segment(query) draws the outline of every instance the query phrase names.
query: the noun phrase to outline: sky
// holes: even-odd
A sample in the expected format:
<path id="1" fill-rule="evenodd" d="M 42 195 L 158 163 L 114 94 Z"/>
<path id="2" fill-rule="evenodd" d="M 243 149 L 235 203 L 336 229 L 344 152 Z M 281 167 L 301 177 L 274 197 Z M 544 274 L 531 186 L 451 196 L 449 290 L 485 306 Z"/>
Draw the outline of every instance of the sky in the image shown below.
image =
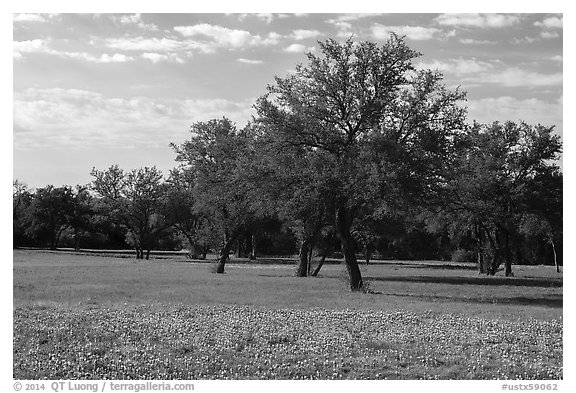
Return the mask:
<path id="1" fill-rule="evenodd" d="M 226 116 L 242 128 L 254 113 L 252 105 L 276 76 L 283 77 L 294 71 L 296 64 L 306 62 L 306 53 L 316 51 L 317 42 L 331 38 L 342 40 L 349 38 L 383 43 L 392 31 L 404 36 L 408 45 L 422 54 L 415 62 L 416 67 L 437 69 L 443 72 L 446 85 L 467 91 L 468 119 L 486 123 L 509 120 L 554 126 L 557 133 L 563 137 L 563 14 L 502 14 L 491 13 L 443 14 L 328 14 L 324 13 L 260 14 L 137 14 L 27 14 L 13 14 L 13 177 L 35 188 L 51 184 L 58 186 L 90 183 L 92 168 L 104 169 L 115 163 L 126 170 L 155 165 L 165 174 L 177 164 L 170 143 L 181 143 L 190 137 L 189 128 L 192 123 Z"/>

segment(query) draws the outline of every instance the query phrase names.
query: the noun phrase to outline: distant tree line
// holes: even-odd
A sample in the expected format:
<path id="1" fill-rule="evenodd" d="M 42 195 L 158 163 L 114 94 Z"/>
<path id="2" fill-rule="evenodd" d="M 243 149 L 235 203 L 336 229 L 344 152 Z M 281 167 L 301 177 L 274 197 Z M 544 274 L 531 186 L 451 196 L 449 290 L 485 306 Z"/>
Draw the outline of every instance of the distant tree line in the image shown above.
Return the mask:
<path id="1" fill-rule="evenodd" d="M 287 78 L 278 78 L 255 103 L 256 117 L 240 130 L 227 117 L 192 124 L 189 140 L 172 144 L 178 164 L 165 179 L 156 167 L 144 167 L 127 172 L 117 166 L 92 170 L 93 181 L 87 186 L 48 186 L 33 191 L 17 180 L 13 187 L 14 246 L 109 248 L 134 248 L 137 258 L 148 259 L 150 250 L 188 249 L 191 258 L 202 259 L 210 252 L 219 254 L 216 271 L 222 274 L 231 251 L 249 259 L 264 255 L 298 255 L 297 276 L 316 275 L 327 256 L 336 254 L 345 260 L 351 291 L 364 288 L 357 258 L 369 263 L 372 258 L 431 259 L 476 262 L 481 273 L 493 275 L 503 266 L 506 276 L 512 275 L 512 264 L 562 264 L 562 173 L 556 164 L 563 146 L 551 127 L 510 122 L 489 124 L 467 123 L 464 92 L 444 86 L 439 71 L 414 69 L 413 60 L 420 55 L 407 47 L 403 39 L 393 34 L 383 46 L 368 42 L 319 42 L 318 54 L 308 54 L 308 64 L 299 64 Z"/>

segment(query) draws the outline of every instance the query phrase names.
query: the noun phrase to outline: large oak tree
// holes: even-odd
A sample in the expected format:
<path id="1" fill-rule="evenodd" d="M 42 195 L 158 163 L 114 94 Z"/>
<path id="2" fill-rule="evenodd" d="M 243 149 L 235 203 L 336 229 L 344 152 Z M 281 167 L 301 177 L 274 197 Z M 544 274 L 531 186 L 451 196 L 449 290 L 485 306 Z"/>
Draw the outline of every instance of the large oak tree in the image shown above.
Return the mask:
<path id="1" fill-rule="evenodd" d="M 363 283 L 356 257 L 356 246 L 351 232 L 355 219 L 372 211 L 383 204 L 393 205 L 401 192 L 415 196 L 430 187 L 432 182 L 440 181 L 441 162 L 449 155 L 451 135 L 462 127 L 465 113 L 456 103 L 465 97 L 460 91 L 448 91 L 441 83 L 441 75 L 435 71 L 416 71 L 412 61 L 420 55 L 408 47 L 402 38 L 392 35 L 383 45 L 367 42 L 354 42 L 351 38 L 342 44 L 332 39 L 319 43 L 319 54 L 308 53 L 308 65 L 296 65 L 296 72 L 284 78 L 276 77 L 275 84 L 268 87 L 268 93 L 258 100 L 256 106 L 259 121 L 285 145 L 299 146 L 306 150 L 307 156 L 324 162 L 323 184 L 327 184 L 335 230 L 340 241 L 351 290 L 363 290 Z"/>

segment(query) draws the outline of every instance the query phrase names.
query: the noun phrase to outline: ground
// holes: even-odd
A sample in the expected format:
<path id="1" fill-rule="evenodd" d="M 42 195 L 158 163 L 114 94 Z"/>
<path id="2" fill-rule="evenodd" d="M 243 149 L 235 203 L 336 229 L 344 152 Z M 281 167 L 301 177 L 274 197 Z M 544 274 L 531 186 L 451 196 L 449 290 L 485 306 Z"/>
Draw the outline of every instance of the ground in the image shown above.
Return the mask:
<path id="1" fill-rule="evenodd" d="M 266 264 L 230 263 L 224 275 L 212 274 L 210 263 L 192 263 L 183 256 L 171 255 L 145 261 L 109 256 L 26 250 L 14 250 L 14 377 L 20 379 L 366 379 L 562 379 L 562 275 L 549 266 L 514 266 L 515 277 L 505 278 L 501 272 L 495 277 L 480 276 L 472 265 L 443 262 L 415 262 L 381 261 L 362 267 L 362 274 L 370 290 L 368 294 L 348 292 L 342 264 L 326 264 L 318 277 L 294 278 L 295 265 L 268 260 Z"/>

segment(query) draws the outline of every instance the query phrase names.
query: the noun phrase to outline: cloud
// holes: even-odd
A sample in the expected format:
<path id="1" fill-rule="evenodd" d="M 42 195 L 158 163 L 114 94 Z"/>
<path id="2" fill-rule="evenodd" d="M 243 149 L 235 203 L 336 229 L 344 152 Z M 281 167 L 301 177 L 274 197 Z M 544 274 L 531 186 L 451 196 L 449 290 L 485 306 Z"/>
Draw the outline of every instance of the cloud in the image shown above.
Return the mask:
<path id="1" fill-rule="evenodd" d="M 424 69 L 435 69 L 447 73 L 459 75 L 468 74 L 477 74 L 483 72 L 489 71 L 493 69 L 493 65 L 487 62 L 475 60 L 474 58 L 470 59 L 457 58 L 459 59 L 452 59 L 443 61 L 435 60 L 431 62 L 422 62 L 417 64 L 417 68 Z"/>
<path id="2" fill-rule="evenodd" d="M 32 39 L 34 40 L 18 41 L 13 41 L 13 53 L 35 53 L 46 52 L 50 51 L 46 41 L 39 39 Z"/>
<path id="3" fill-rule="evenodd" d="M 558 38 L 559 36 L 560 35 L 556 32 L 543 31 L 540 33 L 540 37 L 544 39 L 549 39 Z"/>
<path id="4" fill-rule="evenodd" d="M 203 23 L 190 26 L 175 26 L 173 30 L 185 37 L 204 37 L 210 45 L 223 48 L 238 49 L 255 46 L 261 46 L 277 44 L 281 36 L 274 32 L 269 33 L 265 38 L 258 35 L 254 35 L 245 30 L 231 29 L 220 26 Z"/>
<path id="5" fill-rule="evenodd" d="M 563 61 L 563 56 L 561 55 L 557 55 L 553 56 L 549 59 L 555 62 L 557 62 L 562 63 Z"/>
<path id="6" fill-rule="evenodd" d="M 238 58 L 237 61 L 242 63 L 249 64 L 257 65 L 259 64 L 263 64 L 263 62 L 262 60 L 248 59 L 242 58 Z"/>
<path id="7" fill-rule="evenodd" d="M 166 54 L 151 52 L 144 52 L 140 57 L 144 59 L 148 60 L 155 64 L 162 62 L 172 62 L 182 64 L 185 62 L 184 59 L 179 56 L 175 53 L 166 53 Z"/>
<path id="8" fill-rule="evenodd" d="M 347 22 L 355 21 L 359 20 L 376 16 L 380 15 L 379 14 L 373 13 L 353 13 L 349 14 L 345 14 L 341 15 L 334 19 L 331 19 L 326 22 L 330 23 Z"/>
<path id="9" fill-rule="evenodd" d="M 337 29 L 336 35 L 340 38 L 348 38 L 354 34 L 353 30 L 353 26 L 352 22 L 363 19 L 376 16 L 379 14 L 363 13 L 356 13 L 354 14 L 346 14 L 340 15 L 335 18 L 326 20 L 326 23 L 333 25 Z"/>
<path id="10" fill-rule="evenodd" d="M 13 21 L 16 22 L 47 22 L 46 18 L 40 14 L 24 13 L 18 13 L 13 15 Z"/>
<path id="11" fill-rule="evenodd" d="M 178 142 L 186 136 L 190 125 L 197 121 L 205 121 L 225 115 L 242 126 L 253 113 L 252 106 L 253 100 L 237 102 L 219 98 L 213 99 L 179 99 L 139 97 L 108 97 L 100 93 L 85 90 L 56 88 L 44 89 L 30 88 L 14 94 L 13 108 L 14 128 L 14 148 L 22 149 L 37 148 L 60 148 L 90 146 L 128 147 L 168 145 L 172 141 Z"/>
<path id="12" fill-rule="evenodd" d="M 417 26 L 386 26 L 376 23 L 372 25 L 371 30 L 373 37 L 377 39 L 385 39 L 389 38 L 390 33 L 394 32 L 400 35 L 405 35 L 408 39 L 415 40 L 427 40 L 435 38 L 441 31 L 440 29 Z"/>
<path id="13" fill-rule="evenodd" d="M 563 28 L 563 18 L 559 17 L 547 17 L 542 21 L 538 21 L 533 24 L 537 26 L 550 29 L 553 28 L 559 28 L 559 29 Z"/>
<path id="14" fill-rule="evenodd" d="M 516 37 L 512 39 L 512 43 L 517 44 L 522 44 L 526 43 L 530 44 L 541 40 L 540 39 L 539 37 L 530 37 L 526 36 L 522 38 L 518 38 Z"/>
<path id="15" fill-rule="evenodd" d="M 459 39 L 458 41 L 463 44 L 470 45 L 492 45 L 498 43 L 495 41 L 485 40 L 481 40 L 469 38 L 465 38 L 463 39 Z"/>
<path id="16" fill-rule="evenodd" d="M 35 40 L 19 41 L 13 42 L 13 57 L 18 60 L 23 59 L 23 53 L 39 53 L 52 55 L 65 58 L 75 59 L 98 63 L 115 63 L 133 61 L 132 57 L 117 53 L 111 55 L 109 54 L 104 54 L 97 56 L 84 52 L 79 52 L 59 51 L 51 48 L 48 44 L 48 42 L 38 39 L 34 39 Z"/>
<path id="17" fill-rule="evenodd" d="M 168 38 L 155 38 L 132 37 L 128 38 L 110 38 L 106 39 L 104 45 L 110 48 L 119 50 L 130 51 L 161 52 L 175 52 L 196 50 L 205 53 L 209 53 L 215 51 L 208 44 L 187 40 L 179 40 Z"/>
<path id="18" fill-rule="evenodd" d="M 504 14 L 481 14 L 468 13 L 464 14 L 443 14 L 434 19 L 439 24 L 445 26 L 459 26 L 485 28 L 498 28 L 511 26 L 519 23 L 521 19 L 518 15 Z"/>
<path id="19" fill-rule="evenodd" d="M 291 53 L 305 53 L 309 51 L 311 49 L 305 46 L 306 45 L 298 44 L 294 43 L 285 48 L 284 47 L 284 52 Z"/>
<path id="20" fill-rule="evenodd" d="M 292 38 L 296 40 L 303 40 L 313 38 L 315 38 L 323 35 L 323 33 L 317 30 L 311 30 L 297 29 L 292 32 L 291 37 Z"/>
<path id="21" fill-rule="evenodd" d="M 459 59 L 433 60 L 428 62 L 422 61 L 416 64 L 416 67 L 420 69 L 436 69 L 449 76 L 455 75 L 459 77 L 458 81 L 469 86 L 473 86 L 490 84 L 494 84 L 506 87 L 543 87 L 562 86 L 563 81 L 563 77 L 562 73 L 541 73 L 517 67 L 502 68 L 501 62 L 488 62 L 475 59 L 457 58 Z M 562 61 L 562 56 L 556 56 L 550 59 L 556 61 Z"/>
<path id="22" fill-rule="evenodd" d="M 512 67 L 499 72 L 492 72 L 481 75 L 469 80 L 481 83 L 489 83 L 498 84 L 507 87 L 532 87 L 555 86 L 562 86 L 563 81 L 563 77 L 562 73 L 544 74 L 515 67 Z"/>
<path id="23" fill-rule="evenodd" d="M 563 124 L 562 97 L 550 102 L 534 98 L 521 99 L 508 96 L 500 96 L 502 97 L 486 98 L 475 100 L 470 100 L 468 103 L 469 120 L 476 120 L 482 123 L 490 123 L 496 121 L 524 121 L 530 124 L 541 124 L 545 126 L 556 126 L 556 131 L 561 135 Z"/>
<path id="24" fill-rule="evenodd" d="M 238 15 L 238 21 L 242 21 L 247 18 L 251 17 L 256 18 L 268 24 L 272 23 L 274 20 L 278 19 L 287 18 L 291 16 L 304 16 L 308 14 L 298 14 L 276 13 L 243 13 Z M 231 14 L 234 15 L 236 14 Z"/>
<path id="25" fill-rule="evenodd" d="M 157 31 L 158 29 L 157 25 L 153 24 L 147 24 L 143 21 L 140 13 L 129 15 L 124 15 L 114 18 L 122 25 L 126 25 L 130 26 L 131 25 L 136 26 L 142 29 L 152 31 Z"/>
<path id="26" fill-rule="evenodd" d="M 135 59 L 133 57 L 122 54 L 116 53 L 112 55 L 103 54 L 99 57 L 91 55 L 86 53 L 68 52 L 64 52 L 64 53 L 59 54 L 65 57 L 69 57 L 73 58 L 82 59 L 90 62 L 103 63 L 120 63 L 132 61 Z"/>

